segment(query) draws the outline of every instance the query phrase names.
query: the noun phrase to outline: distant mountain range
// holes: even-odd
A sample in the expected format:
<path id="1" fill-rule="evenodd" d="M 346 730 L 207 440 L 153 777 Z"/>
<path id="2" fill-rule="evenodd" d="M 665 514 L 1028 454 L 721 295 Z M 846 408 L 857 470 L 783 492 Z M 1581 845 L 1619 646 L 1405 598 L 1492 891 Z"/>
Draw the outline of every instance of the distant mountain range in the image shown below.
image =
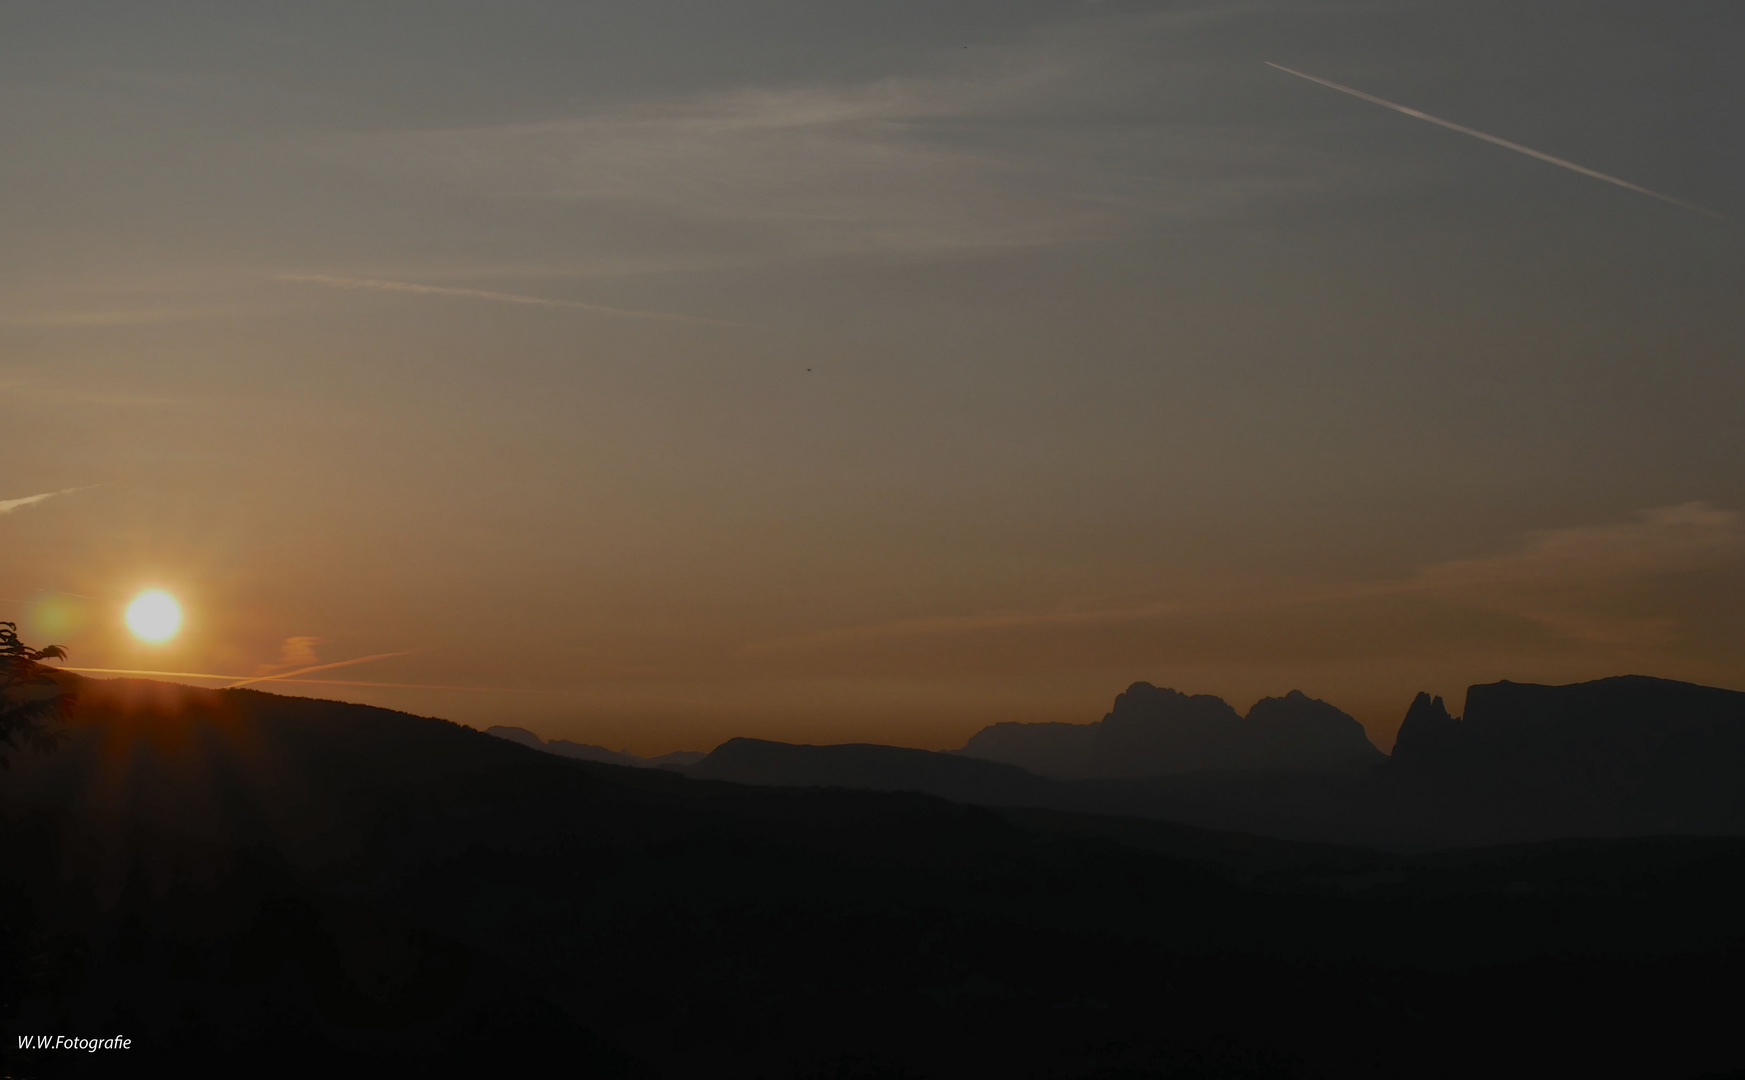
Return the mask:
<path id="1" fill-rule="evenodd" d="M 1377 751 L 1351 716 L 1300 693 L 1262 700 L 1243 718 L 1216 696 L 1189 696 L 1140 682 L 1129 688 L 1101 722 L 1090 724 L 997 724 L 978 733 L 962 751 L 938 752 L 871 745 L 801 746 L 735 738 L 684 771 L 690 775 L 748 783 L 921 792 L 962 802 L 1139 816 L 1290 839 L 1423 850 L 1449 845 L 1524 842 L 1571 836 L 1745 835 L 1745 694 L 1636 675 L 1560 687 L 1503 682 L 1469 688 L 1467 719 L 1451 718 L 1440 699 L 1421 694 L 1410 706 L 1392 758 Z"/>
<path id="2" fill-rule="evenodd" d="M 524 728 L 498 725 L 486 729 L 486 733 L 536 749 L 575 759 L 642 768 L 676 768 L 698 764 L 707 756 L 703 751 L 679 751 L 647 759 L 625 751 L 613 751 L 604 747 L 565 740 L 544 740 L 535 733 Z"/>
<path id="3" fill-rule="evenodd" d="M 763 776 L 766 787 L 572 759 L 447 722 L 355 705 L 128 680 L 78 681 L 81 701 L 58 751 L 17 754 L 0 778 L 0 1053 L 8 1076 L 110 1075 L 114 1056 L 13 1048 L 11 1033 L 128 1034 L 128 1074 L 350 1075 L 815 1078 L 1098 1077 L 1451 1078 L 1479 1075 L 1709 1077 L 1745 1067 L 1738 1037 L 1745 837 L 1595 840 L 1412 855 L 1297 843 L 1133 818 L 964 805 L 912 793 L 847 789 L 924 782 L 971 793 L 1129 800 L 1152 809 L 1224 801 L 1262 819 L 1284 822 L 1297 785 L 1353 784 L 1355 808 L 1436 806 L 1482 776 L 1479 794 L 1581 791 L 1585 775 L 1622 788 L 1625 806 L 1669 808 L 1662 831 L 1729 808 L 1665 786 L 1677 775 L 1705 792 L 1737 772 L 1738 695 L 1646 680 L 1475 692 L 1464 721 L 1423 700 L 1398 760 L 1352 769 L 1261 769 L 1062 781 L 973 757 L 885 747 L 797 747 L 735 739 L 690 770 Z M 1546 787 L 1541 767 L 1572 744 L 1588 755 Z M 1526 795 L 1508 805 L 1548 821 Z"/>
<path id="4" fill-rule="evenodd" d="M 1062 780 L 1150 777 L 1197 771 L 1278 768 L 1311 769 L 1375 765 L 1384 758 L 1355 719 L 1330 704 L 1293 691 L 1283 698 L 1266 698 L 1256 703 L 1243 718 L 1223 699 L 1208 695 L 1192 696 L 1138 681 L 1116 698 L 1112 710 L 1099 722 L 1086 725 L 1059 723 L 999 723 L 979 731 L 960 752 L 964 755 L 1018 766 L 1038 775 Z"/>

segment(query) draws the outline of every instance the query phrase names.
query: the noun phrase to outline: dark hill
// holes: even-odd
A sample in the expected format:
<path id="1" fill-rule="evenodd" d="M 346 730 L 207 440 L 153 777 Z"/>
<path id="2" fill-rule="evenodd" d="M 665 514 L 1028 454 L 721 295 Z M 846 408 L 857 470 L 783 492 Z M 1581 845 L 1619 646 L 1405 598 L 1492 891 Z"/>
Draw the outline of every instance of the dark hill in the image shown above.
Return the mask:
<path id="1" fill-rule="evenodd" d="M 1481 1074 L 1694 1076 L 1745 1065 L 1732 1030 L 1743 997 L 1734 977 L 1745 950 L 1735 914 L 1745 899 L 1745 840 L 1591 841 L 1416 857 L 1289 843 L 1127 819 L 967 807 L 916 794 L 744 786 L 561 758 L 446 722 L 342 704 L 135 683 L 88 683 L 67 745 L 51 756 L 21 755 L 0 779 L 0 1008 L 7 1032 L 121 1032 L 135 1038 L 128 1074 L 343 1074 L 802 1077 L 1114 1076 L 1437 1077 Z M 7 1045 L 5 1072 L 22 1077 L 111 1074 L 118 1065 L 100 1055 L 20 1052 Z"/>
<path id="2" fill-rule="evenodd" d="M 925 750 L 871 744 L 799 745 L 736 737 L 720 746 L 701 762 L 682 770 L 689 776 L 755 785 L 850 788 L 881 791 L 914 791 L 972 804 L 999 806 L 1044 806 L 1056 803 L 1055 785 L 1016 767 Z"/>
<path id="3" fill-rule="evenodd" d="M 736 738 L 718 748 L 698 765 L 680 770 L 689 776 L 758 785 L 924 793 L 957 802 L 994 807 L 1020 807 L 1102 815 L 1124 815 L 1300 840 L 1343 843 L 1362 842 L 1407 849 L 1433 847 L 1414 835 L 1400 833 L 1376 808 L 1383 791 L 1373 771 L 1333 770 L 1243 770 L 1176 774 L 1164 777 L 1064 782 L 1037 776 L 1013 766 L 947 753 L 870 744 L 800 745 Z"/>
<path id="4" fill-rule="evenodd" d="M 1287 697 L 1262 699 L 1242 718 L 1222 699 L 1208 695 L 1190 696 L 1139 681 L 1116 698 L 1112 711 L 1099 722 L 1085 725 L 1000 723 L 978 732 L 961 751 L 963 755 L 1015 765 L 1039 775 L 1068 780 L 1132 778 L 1217 770 L 1254 769 L 1336 769 L 1379 763 L 1384 756 L 1371 744 L 1358 721 L 1334 707 L 1293 690 Z"/>

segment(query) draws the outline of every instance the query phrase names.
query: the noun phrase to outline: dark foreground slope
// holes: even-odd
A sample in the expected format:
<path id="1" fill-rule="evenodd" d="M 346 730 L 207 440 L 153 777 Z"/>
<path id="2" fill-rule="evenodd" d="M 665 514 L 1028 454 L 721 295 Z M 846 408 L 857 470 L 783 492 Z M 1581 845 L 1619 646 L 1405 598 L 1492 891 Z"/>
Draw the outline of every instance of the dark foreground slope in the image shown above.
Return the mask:
<path id="1" fill-rule="evenodd" d="M 0 883 L 8 1076 L 147 1071 L 305 1074 L 355 1066 L 439 1074 L 722 1077 L 1197 1076 L 1359 1077 L 1577 1074 L 1688 1077 L 1745 1066 L 1733 1029 L 1738 1009 L 1745 843 L 1726 839 L 1575 843 L 1407 857 L 1208 833 L 1151 822 L 957 806 L 920 795 L 746 787 L 567 760 L 437 720 L 262 694 L 94 684 L 71 744 L 51 758 L 22 758 L 4 778 L 7 853 Z M 11 1034 L 26 1031 L 129 1034 L 131 1056 L 17 1054 Z"/>

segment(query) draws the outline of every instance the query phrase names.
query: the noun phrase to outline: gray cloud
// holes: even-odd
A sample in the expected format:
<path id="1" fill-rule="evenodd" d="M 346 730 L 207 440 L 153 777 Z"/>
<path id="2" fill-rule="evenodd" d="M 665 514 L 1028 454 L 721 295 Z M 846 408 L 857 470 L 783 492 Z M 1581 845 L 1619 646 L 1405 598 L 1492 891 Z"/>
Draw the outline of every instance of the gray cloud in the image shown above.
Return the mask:
<path id="1" fill-rule="evenodd" d="M 1279 134 L 1212 121 L 1180 103 L 1194 101 L 1223 66 L 1179 60 L 1163 65 L 1152 52 L 1170 31 L 1209 16 L 1196 11 L 1191 18 L 1099 19 L 975 54 L 976 59 L 941 61 L 933 74 L 833 84 L 746 88 L 597 109 L 560 120 L 333 137 L 322 148 L 419 185 L 435 179 L 481 195 L 611 208 L 638 207 L 699 223 L 730 224 L 741 242 L 761 243 L 790 256 L 848 253 L 927 254 L 1093 241 L 1130 235 L 1134 226 L 1223 212 L 1266 195 L 1320 185 L 1326 178 L 1304 164 L 1316 151 L 1278 144 Z"/>

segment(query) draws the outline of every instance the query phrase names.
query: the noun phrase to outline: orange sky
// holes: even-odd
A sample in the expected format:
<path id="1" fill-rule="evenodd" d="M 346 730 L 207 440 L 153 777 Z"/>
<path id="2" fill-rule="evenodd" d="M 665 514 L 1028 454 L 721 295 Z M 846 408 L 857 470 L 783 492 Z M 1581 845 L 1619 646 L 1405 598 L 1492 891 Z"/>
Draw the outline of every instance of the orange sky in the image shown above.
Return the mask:
<path id="1" fill-rule="evenodd" d="M 8 464 L 0 497 L 0 614 L 85 667 L 260 676 L 380 656 L 281 687 L 654 753 L 746 736 L 950 747 L 996 720 L 1096 720 L 1134 679 L 1249 702 L 1297 688 L 1353 712 L 1384 748 L 1413 694 L 1500 679 L 1568 681 L 1631 671 L 1744 688 L 1745 421 L 1745 233 L 1735 226 L 1432 126 L 1266 68 L 1273 59 L 1734 216 L 1744 171 L 1738 12 L 1585 14 L 1580 4 L 1509 9 L 1479 31 L 1458 5 L 883 5 L 876 15 L 745 3 L 729 19 L 690 4 L 613 14 L 532 7 L 397 20 L 388 9 L 186 15 L 117 6 L 107 21 L 38 10 L 0 15 L 0 236 L 0 403 Z M 131 640 L 120 610 L 146 586 L 181 598 L 186 627 L 162 647 Z"/>

